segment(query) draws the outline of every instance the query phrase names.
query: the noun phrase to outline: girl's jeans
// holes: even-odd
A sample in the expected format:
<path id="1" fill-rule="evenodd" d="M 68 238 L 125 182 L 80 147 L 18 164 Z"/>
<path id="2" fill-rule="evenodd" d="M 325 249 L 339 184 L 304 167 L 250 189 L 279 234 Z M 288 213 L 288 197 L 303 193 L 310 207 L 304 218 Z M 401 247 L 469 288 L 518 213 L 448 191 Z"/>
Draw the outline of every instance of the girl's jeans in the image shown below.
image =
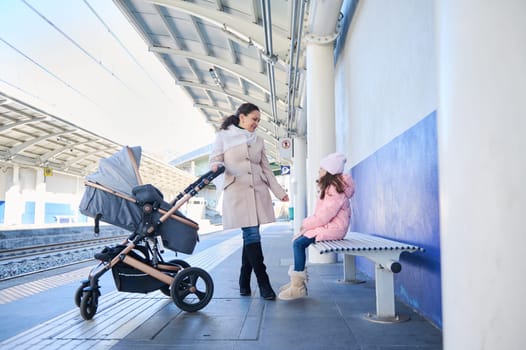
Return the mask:
<path id="1" fill-rule="evenodd" d="M 305 269 L 306 259 L 306 248 L 311 244 L 315 242 L 315 238 L 308 238 L 303 235 L 294 240 L 293 244 L 294 262 L 294 271 L 302 271 Z"/>
<path id="2" fill-rule="evenodd" d="M 244 245 L 247 245 L 260 242 L 260 238 L 259 225 L 257 226 L 247 227 L 243 227 L 242 230 Z"/>

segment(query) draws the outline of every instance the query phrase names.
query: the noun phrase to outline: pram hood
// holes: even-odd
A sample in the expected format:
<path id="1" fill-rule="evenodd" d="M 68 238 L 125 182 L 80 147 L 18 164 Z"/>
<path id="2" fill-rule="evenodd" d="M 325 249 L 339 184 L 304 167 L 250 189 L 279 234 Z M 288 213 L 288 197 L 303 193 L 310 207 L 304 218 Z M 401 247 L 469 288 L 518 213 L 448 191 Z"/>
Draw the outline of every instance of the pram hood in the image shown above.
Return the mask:
<path id="1" fill-rule="evenodd" d="M 126 195 L 132 196 L 132 189 L 140 184 L 135 171 L 139 167 L 142 151 L 140 146 L 135 146 L 133 147 L 125 147 L 113 155 L 99 161 L 99 167 L 97 171 L 87 176 L 86 175 L 86 180 L 103 185 L 111 189 Z M 133 160 L 128 151 L 129 149 L 133 155 Z"/>

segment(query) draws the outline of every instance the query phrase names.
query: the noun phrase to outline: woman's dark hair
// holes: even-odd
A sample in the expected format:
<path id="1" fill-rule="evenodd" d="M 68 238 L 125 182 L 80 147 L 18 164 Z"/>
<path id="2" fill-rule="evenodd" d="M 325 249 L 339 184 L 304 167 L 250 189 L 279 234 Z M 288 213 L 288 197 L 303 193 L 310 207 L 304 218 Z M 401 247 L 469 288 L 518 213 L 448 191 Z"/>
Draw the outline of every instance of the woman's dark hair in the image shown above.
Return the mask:
<path id="1" fill-rule="evenodd" d="M 259 111 L 259 108 L 255 105 L 251 103 L 242 103 L 238 108 L 235 114 L 232 115 L 226 118 L 225 118 L 220 127 L 220 129 L 225 130 L 231 125 L 233 124 L 237 126 L 238 126 L 240 121 L 239 116 L 241 114 L 247 115 L 248 114 L 255 110 Z"/>
<path id="2" fill-rule="evenodd" d="M 320 199 L 324 199 L 325 197 L 325 193 L 327 189 L 330 185 L 334 185 L 338 193 L 340 193 L 344 192 L 345 188 L 345 181 L 341 175 L 342 174 L 338 174 L 334 175 L 327 172 L 326 174 L 319 179 L 318 180 L 318 186 L 320 190 Z"/>

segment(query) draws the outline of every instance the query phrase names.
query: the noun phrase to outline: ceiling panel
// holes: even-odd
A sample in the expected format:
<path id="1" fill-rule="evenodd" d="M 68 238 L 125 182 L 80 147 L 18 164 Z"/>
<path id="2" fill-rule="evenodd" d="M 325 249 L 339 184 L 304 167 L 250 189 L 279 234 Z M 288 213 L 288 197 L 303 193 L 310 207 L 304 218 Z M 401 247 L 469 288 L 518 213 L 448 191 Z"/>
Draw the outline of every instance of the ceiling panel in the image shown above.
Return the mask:
<path id="1" fill-rule="evenodd" d="M 120 150 L 123 146 L 101 137 L 12 97 L 0 92 L 0 168 L 8 168 L 15 165 L 37 169 L 47 167 L 51 168 L 55 171 L 84 177 L 96 170 L 100 159 L 108 157 Z M 165 193 L 178 193 L 194 181 L 194 176 L 147 155 L 143 153 L 140 168 L 141 175 L 145 183 L 152 183 Z"/>
<path id="2" fill-rule="evenodd" d="M 113 0 L 142 37 L 151 51 L 164 65 L 177 84 L 182 85 L 196 106 L 217 130 L 224 116 L 232 114 L 241 102 L 253 102 L 261 108 L 263 121 L 257 132 L 265 138 L 270 159 L 286 163 L 291 160 L 281 160 L 279 154 L 279 138 L 295 136 L 295 109 L 299 106 L 302 95 L 301 91 L 289 90 L 288 85 L 301 89 L 298 79 L 305 73 L 295 63 L 302 64 L 302 60 L 289 59 L 293 56 L 290 50 L 298 50 L 302 57 L 301 45 L 291 45 L 292 23 L 301 23 L 305 15 L 299 12 L 299 1 L 275 0 L 266 1 L 254 0 L 217 0 L 213 1 L 197 0 L 192 1 L 174 0 Z M 262 4 L 270 8 L 270 12 L 264 11 Z M 298 17 L 296 22 L 292 17 L 292 12 Z M 298 74 L 289 74 L 292 70 Z M 293 6 L 298 6 L 294 12 Z"/>

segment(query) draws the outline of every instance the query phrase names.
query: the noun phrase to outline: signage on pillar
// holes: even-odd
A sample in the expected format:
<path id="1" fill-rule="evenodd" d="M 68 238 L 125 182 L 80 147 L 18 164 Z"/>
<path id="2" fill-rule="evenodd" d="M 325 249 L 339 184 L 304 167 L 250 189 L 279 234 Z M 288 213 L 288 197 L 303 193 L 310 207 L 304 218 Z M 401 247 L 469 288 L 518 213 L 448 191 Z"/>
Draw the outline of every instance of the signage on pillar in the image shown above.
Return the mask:
<path id="1" fill-rule="evenodd" d="M 44 170 L 44 176 L 47 177 L 51 176 L 53 175 L 53 171 L 52 168 L 48 167 L 45 167 Z"/>
<path id="2" fill-rule="evenodd" d="M 279 151 L 281 158 L 291 159 L 292 157 L 292 139 L 290 138 L 281 138 L 279 142 Z"/>

